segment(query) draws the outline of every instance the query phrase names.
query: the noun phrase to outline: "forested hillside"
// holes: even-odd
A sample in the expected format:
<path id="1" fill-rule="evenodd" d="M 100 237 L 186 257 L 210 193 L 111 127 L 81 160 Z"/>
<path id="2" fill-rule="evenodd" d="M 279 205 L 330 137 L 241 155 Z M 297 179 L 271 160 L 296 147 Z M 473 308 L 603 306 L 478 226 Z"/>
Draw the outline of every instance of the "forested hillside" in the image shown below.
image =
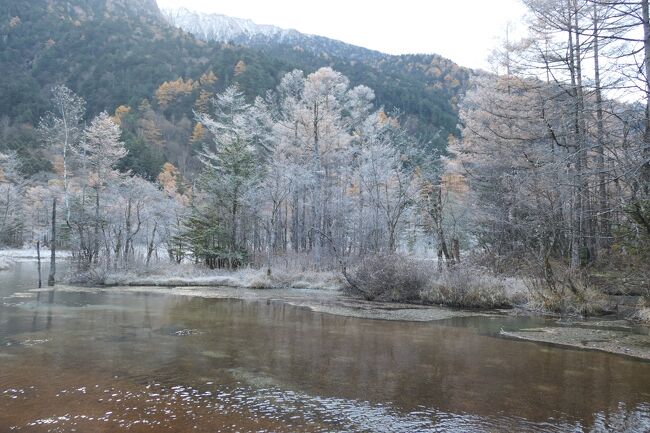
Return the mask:
<path id="1" fill-rule="evenodd" d="M 81 270 L 142 267 L 160 253 L 179 264 L 191 261 L 211 268 L 266 267 L 269 272 L 282 259 L 286 268 L 346 271 L 353 266 L 360 277 L 347 282 L 368 298 L 498 306 L 521 302 L 499 282 L 488 285 L 472 277 L 489 273 L 527 278 L 534 308 L 557 312 L 592 312 L 604 309 L 603 292 L 647 294 L 650 112 L 649 105 L 650 43 L 634 34 L 649 20 L 639 2 L 620 8 L 593 0 L 573 0 L 574 6 L 527 0 L 533 20 L 527 40 L 498 49 L 493 57 L 500 74 L 472 73 L 437 55 L 387 55 L 324 38 L 212 16 L 204 17 L 213 33 L 180 24 L 204 38 L 238 22 L 246 31 L 201 40 L 169 24 L 154 2 L 142 0 L 3 1 L 0 128 L 1 244 L 17 246 L 48 238 L 50 200 L 56 198 L 66 213 L 56 242 L 74 252 Z M 438 269 L 450 267 L 441 291 L 426 292 L 431 280 L 412 257 L 393 257 L 398 253 L 438 259 Z M 625 23 L 625 31 L 617 29 L 617 19 Z M 645 72 L 634 66 L 646 62 Z"/>
<path id="2" fill-rule="evenodd" d="M 132 107 L 133 128 L 125 133 L 126 147 L 133 149 L 126 164 L 138 173 L 151 177 L 156 175 L 166 160 L 177 162 L 187 157 L 181 153 L 191 153 L 190 144 L 192 109 L 201 89 L 191 84 L 183 99 L 169 109 L 156 100 L 156 91 L 163 83 L 182 79 L 197 83 L 203 74 L 214 76 L 214 85 L 222 89 L 234 82 L 240 82 L 243 90 L 252 97 L 274 86 L 283 70 L 290 70 L 291 66 L 254 50 L 204 43 L 166 24 L 162 19 L 154 1 L 136 0 L 109 1 L 102 0 L 74 1 L 2 1 L 0 8 L 2 12 L 0 62 L 3 72 L 0 77 L 0 115 L 2 119 L 2 149 L 17 150 L 26 163 L 24 170 L 30 174 L 48 166 L 47 158 L 41 155 L 34 129 L 42 115 L 49 110 L 50 89 L 57 84 L 66 84 L 87 101 L 88 117 L 105 110 L 113 113 L 118 106 Z M 247 63 L 246 73 L 239 77 L 234 66 L 240 61 Z"/>
<path id="3" fill-rule="evenodd" d="M 448 135 L 456 133 L 457 115 L 456 102 L 464 87 L 469 72 L 437 56 L 421 56 L 416 63 L 405 58 L 378 57 L 376 64 L 327 55 L 327 46 L 322 53 L 302 52 L 284 45 L 250 46 L 202 41 L 168 24 L 153 0 L 111 0 L 29 1 L 1 0 L 0 5 L 0 62 L 3 72 L 0 77 L 0 113 L 3 139 L 0 150 L 17 150 L 26 174 L 51 169 L 49 157 L 43 153 L 34 129 L 42 115 L 49 109 L 50 89 L 57 84 L 65 84 L 86 100 L 88 117 L 105 110 L 112 113 L 119 108 L 124 119 L 124 141 L 131 151 L 122 166 L 148 178 L 154 178 L 166 161 L 173 162 L 185 175 L 194 176 L 197 167 L 193 110 L 207 109 L 208 95 L 237 83 L 249 101 L 275 87 L 283 74 L 297 68 L 309 73 L 325 65 L 344 72 L 354 85 L 365 84 L 376 90 L 378 104 L 391 112 L 400 113 L 402 121 L 427 149 L 445 149 Z M 453 86 L 432 85 L 426 78 L 432 74 L 444 76 Z"/>
<path id="4" fill-rule="evenodd" d="M 181 78 L 196 79 L 204 72 L 211 71 L 220 77 L 221 86 L 228 86 L 235 75 L 234 66 L 241 59 L 249 65 L 245 74 L 251 78 L 244 84 L 251 96 L 277 84 L 278 75 L 290 66 L 274 60 L 257 51 L 204 43 L 166 24 L 153 0 L 110 0 L 32 1 L 28 2 L 3 0 L 0 9 L 3 13 L 2 30 L 2 91 L 8 98 L 3 100 L 2 113 L 18 121 L 36 122 L 46 109 L 49 89 L 54 84 L 67 84 L 86 99 L 91 113 L 95 114 L 104 109 L 113 110 L 121 104 L 135 105 L 145 98 L 153 97 L 155 90 L 165 81 Z"/>
<path id="5" fill-rule="evenodd" d="M 234 268 L 244 264 L 273 262 L 274 251 L 300 256 L 307 266 L 329 267 L 353 254 L 398 249 L 409 229 L 412 248 L 423 228 L 417 227 L 413 210 L 417 184 L 431 182 L 436 154 L 431 147 L 445 142 L 457 122 L 452 99 L 438 88 L 426 94 L 424 82 L 400 72 L 401 65 L 385 75 L 369 64 L 333 59 L 329 63 L 351 71 L 351 78 L 323 64 L 325 53 L 287 56 L 284 46 L 266 49 L 199 40 L 166 23 L 153 1 L 72 1 L 5 2 L 1 8 L 7 17 L 3 25 L 3 64 L 7 65 L 2 78 L 2 135 L 0 167 L 3 177 L 5 216 L 0 227 L 2 244 L 17 246 L 40 239 L 50 244 L 48 226 L 53 222 L 46 208 L 55 196 L 63 213 L 56 242 L 74 251 L 82 270 L 102 263 L 106 266 L 130 266 L 145 247 L 148 261 L 162 250 L 176 261 L 193 260 L 209 266 Z M 431 109 L 422 117 L 414 107 L 441 107 L 436 123 Z M 374 83 L 378 92 L 367 86 L 364 82 Z"/>
<path id="6" fill-rule="evenodd" d="M 331 66 L 348 76 L 354 84 L 365 84 L 375 89 L 378 104 L 385 106 L 390 111 L 397 110 L 401 111 L 409 131 L 421 137 L 429 148 L 444 149 L 449 135 L 457 133 L 457 114 L 459 98 L 465 93 L 471 70 L 459 66 L 450 60 L 434 54 L 419 54 L 391 55 L 320 36 L 311 35 L 267 25 L 258 25 L 251 21 L 217 14 L 205 14 L 179 8 L 163 11 L 164 16 L 170 23 L 183 29 L 203 40 L 237 44 L 260 49 L 276 58 L 284 60 L 306 70 L 314 70 L 324 66 Z"/>

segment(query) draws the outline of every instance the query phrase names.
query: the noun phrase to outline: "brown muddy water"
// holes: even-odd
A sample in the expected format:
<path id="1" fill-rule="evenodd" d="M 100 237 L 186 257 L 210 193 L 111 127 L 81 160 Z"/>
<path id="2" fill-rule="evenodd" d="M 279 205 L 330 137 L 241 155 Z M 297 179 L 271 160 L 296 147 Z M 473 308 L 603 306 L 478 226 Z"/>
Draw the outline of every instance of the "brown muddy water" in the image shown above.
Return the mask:
<path id="1" fill-rule="evenodd" d="M 650 363 L 607 353 L 569 349 L 499 338 L 499 331 L 553 324 L 547 320 L 509 317 L 466 317 L 425 323 L 372 320 L 319 313 L 279 301 L 192 298 L 157 294 L 65 292 L 24 293 L 35 286 L 34 263 L 18 263 L 12 271 L 0 273 L 0 432 L 464 432 L 650 432 Z"/>

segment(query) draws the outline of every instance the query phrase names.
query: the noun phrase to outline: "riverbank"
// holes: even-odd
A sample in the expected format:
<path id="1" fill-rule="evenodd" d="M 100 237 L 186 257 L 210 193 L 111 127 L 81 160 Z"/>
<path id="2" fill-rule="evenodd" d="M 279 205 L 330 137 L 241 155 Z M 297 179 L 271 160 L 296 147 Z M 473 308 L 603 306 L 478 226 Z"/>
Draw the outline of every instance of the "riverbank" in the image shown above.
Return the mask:
<path id="1" fill-rule="evenodd" d="M 596 322 L 584 321 L 576 324 L 576 326 L 568 325 L 557 327 L 550 327 L 530 328 L 512 332 L 502 331 L 500 335 L 507 338 L 548 344 L 585 350 L 594 350 L 629 356 L 650 361 L 650 334 L 633 332 L 634 328 L 626 321 L 604 321 Z"/>
<path id="2" fill-rule="evenodd" d="M 57 285 L 54 290 L 72 292 L 154 294 L 219 299 L 236 299 L 272 303 L 277 302 L 305 308 L 321 313 L 349 317 L 379 320 L 417 322 L 433 322 L 456 318 L 481 316 L 494 317 L 513 315 L 535 315 L 522 309 L 486 311 L 450 309 L 445 307 L 369 301 L 352 297 L 336 289 L 324 290 L 320 289 L 276 288 L 263 290 L 250 288 L 226 286 L 151 286 L 121 285 L 98 287 L 83 287 L 68 285 Z M 627 356 L 650 361 L 650 329 L 636 326 L 628 320 L 601 319 L 587 319 L 569 323 L 557 321 L 549 322 L 549 326 L 521 329 L 513 331 L 500 331 L 499 337 L 549 344 L 569 348 L 584 350 L 593 350 Z M 30 292 L 44 292 L 50 289 L 35 289 Z"/>
<path id="3" fill-rule="evenodd" d="M 232 272 L 224 272 L 220 273 L 199 268 L 189 265 L 176 265 L 172 268 L 161 269 L 145 274 L 134 272 L 108 272 L 100 277 L 99 283 L 106 286 L 118 286 L 191 287 L 213 287 L 217 286 L 256 289 L 279 289 L 283 288 L 328 290 L 333 291 L 341 291 L 346 285 L 339 273 L 325 271 L 319 272 L 309 271 L 305 272 L 293 271 L 276 272 L 269 276 L 264 270 L 244 269 Z"/>
<path id="4" fill-rule="evenodd" d="M 54 290 L 72 292 L 154 294 L 178 296 L 186 296 L 213 299 L 232 299 L 267 302 L 280 302 L 299 307 L 304 307 L 316 312 L 348 317 L 382 320 L 422 322 L 443 320 L 458 317 L 482 316 L 504 314 L 499 312 L 488 312 L 455 310 L 436 306 L 429 306 L 395 303 L 366 301 L 349 296 L 339 290 L 328 290 L 304 288 L 277 288 L 261 289 L 227 286 L 138 286 L 132 285 L 124 286 L 82 287 L 70 285 L 57 285 Z M 46 292 L 50 289 L 34 289 L 30 292 Z"/>
<path id="5" fill-rule="evenodd" d="M 307 431 L 319 419 L 329 420 L 319 431 L 336 431 L 334 419 L 343 431 L 437 431 L 444 425 L 455 431 L 532 431 L 565 432 L 580 423 L 587 431 L 593 424 L 594 414 L 625 420 L 637 416 L 636 407 L 646 408 L 650 363 L 596 351 L 579 351 L 498 337 L 499 330 L 552 326 L 553 320 L 495 313 L 478 317 L 455 317 L 434 322 L 412 321 L 412 314 L 426 314 L 429 320 L 433 309 L 397 305 L 389 307 L 416 311 L 400 311 L 403 320 L 372 320 L 351 318 L 346 310 L 337 315 L 317 313 L 292 304 L 329 305 L 343 294 L 334 291 L 283 289 L 260 290 L 211 287 L 56 287 L 54 292 L 33 293 L 29 299 L 18 292 L 33 289 L 34 263 L 18 263 L 14 274 L 5 281 L 5 297 L 0 304 L 4 334 L 0 335 L 3 364 L 3 389 L 12 390 L 4 400 L 4 424 L 31 430 L 29 423 L 67 417 L 51 428 L 66 429 L 131 428 L 117 423 L 148 421 L 144 429 L 186 420 L 190 430 L 214 429 L 217 421 L 206 417 L 201 408 L 210 405 L 213 413 L 223 414 L 228 407 L 254 421 L 257 413 L 277 419 L 284 413 L 292 426 L 286 431 Z M 368 308 L 374 318 L 397 318 L 378 302 L 349 305 L 368 318 Z M 231 423 L 241 430 L 261 429 L 260 423 L 241 425 L 237 418 Z M 197 295 L 250 299 L 206 299 Z M 450 414 L 459 413 L 460 421 L 451 424 Z M 81 416 L 101 418 L 95 425 Z M 625 403 L 625 411 L 619 414 L 620 402 Z M 49 378 L 45 383 L 32 378 Z M 294 421 L 299 414 L 306 421 Z"/>
<path id="6" fill-rule="evenodd" d="M 190 265 L 176 265 L 169 267 L 150 270 L 146 273 L 138 272 L 116 272 L 99 275 L 100 283 L 79 281 L 77 275 L 66 285 L 57 285 L 54 290 L 76 292 L 144 293 L 211 298 L 253 300 L 267 302 L 278 302 L 306 308 L 316 312 L 347 317 L 395 321 L 426 322 L 466 317 L 519 315 L 523 316 L 559 318 L 552 316 L 546 316 L 540 312 L 518 308 L 502 310 L 472 310 L 433 305 L 366 300 L 350 295 L 344 290 L 346 282 L 339 274 L 332 272 L 274 272 L 270 277 L 262 270 L 245 269 L 234 272 L 220 272 L 202 270 Z M 581 349 L 596 350 L 650 360 L 650 330 L 638 325 L 638 320 L 604 320 L 600 318 L 570 323 L 558 321 L 558 325 L 505 331 L 501 333 L 501 337 Z M 29 253 L 21 250 L 19 254 L 0 254 L 0 257 L 22 257 L 29 261 Z"/>

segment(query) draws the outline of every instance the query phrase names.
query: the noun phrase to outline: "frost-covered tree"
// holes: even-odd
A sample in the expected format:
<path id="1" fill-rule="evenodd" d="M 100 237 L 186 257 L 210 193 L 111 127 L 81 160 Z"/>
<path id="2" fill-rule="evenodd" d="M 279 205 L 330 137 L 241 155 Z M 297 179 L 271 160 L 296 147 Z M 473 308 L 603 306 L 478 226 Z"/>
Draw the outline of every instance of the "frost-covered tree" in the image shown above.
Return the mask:
<path id="1" fill-rule="evenodd" d="M 416 194 L 416 185 L 413 173 L 413 167 L 408 165 L 406 159 L 407 155 L 403 154 L 398 146 L 402 131 L 380 116 L 376 115 L 367 118 L 360 130 L 362 138 L 359 151 L 359 170 L 362 192 L 365 196 L 367 204 L 371 210 L 371 218 L 379 220 L 373 222 L 375 243 L 374 250 L 385 249 L 390 252 L 394 252 L 397 246 L 400 225 L 403 221 L 404 213 L 413 205 Z"/>
<path id="2" fill-rule="evenodd" d="M 407 171 L 400 136 L 402 132 L 395 121 L 374 107 L 374 91 L 364 86 L 350 88 L 347 78 L 329 68 L 323 68 L 306 77 L 298 70 L 287 74 L 270 99 L 269 105 L 274 121 L 274 141 L 292 167 L 292 189 L 285 215 L 291 246 L 294 252 L 308 252 L 313 258 L 313 265 L 317 268 L 324 264 L 345 263 L 349 256 L 366 252 L 395 249 L 399 241 L 399 226 L 413 191 L 412 184 L 413 167 Z M 382 160 L 382 169 L 375 171 L 376 177 L 371 179 L 371 161 Z"/>
<path id="3" fill-rule="evenodd" d="M 24 217 L 23 200 L 25 181 L 19 170 L 20 166 L 20 162 L 15 152 L 4 154 L 0 154 L 0 244 L 15 246 L 22 246 L 22 232 L 24 224 Z"/>
<path id="4" fill-rule="evenodd" d="M 58 85 L 52 88 L 52 111 L 47 113 L 40 121 L 39 130 L 44 140 L 51 146 L 61 152 L 62 158 L 62 170 L 64 198 L 66 221 L 70 219 L 69 179 L 70 169 L 70 158 L 71 152 L 79 143 L 82 137 L 83 128 L 82 123 L 85 112 L 85 101 L 64 85 Z"/>
<path id="5" fill-rule="evenodd" d="M 253 108 L 250 104 L 246 103 L 243 93 L 234 85 L 214 97 L 215 112 L 211 115 L 197 112 L 197 121 L 204 125 L 212 137 L 212 143 L 205 145 L 199 156 L 204 167 L 198 185 L 207 203 L 201 204 L 195 203 L 195 217 L 191 231 L 198 229 L 200 225 L 207 225 L 206 229 L 213 230 L 212 224 L 219 224 L 219 236 L 199 236 L 205 240 L 204 253 L 205 259 L 212 260 L 227 259 L 231 267 L 234 262 L 241 262 L 243 249 L 239 239 L 243 237 L 240 228 L 240 221 L 242 213 L 243 198 L 247 193 L 259 180 L 261 172 L 260 157 L 263 147 L 263 139 L 254 127 L 256 121 Z M 204 213 L 218 214 L 210 218 L 211 222 L 201 223 L 202 218 L 195 218 Z M 222 238 L 227 231 L 228 237 Z"/>
<path id="6" fill-rule="evenodd" d="M 100 252 L 101 234 L 104 223 L 102 208 L 103 204 L 102 193 L 108 188 L 119 182 L 122 176 L 115 168 L 116 164 L 127 154 L 124 144 L 120 139 L 121 133 L 120 128 L 107 113 L 103 112 L 93 119 L 88 127 L 84 130 L 83 139 L 79 146 L 78 150 L 84 177 L 83 184 L 77 198 L 77 212 L 75 216 L 75 225 L 80 244 L 81 260 L 87 264 L 98 261 Z M 88 188 L 92 190 L 93 194 L 92 198 L 88 196 Z M 91 205 L 93 210 L 89 212 Z"/>
<path id="7" fill-rule="evenodd" d="M 179 234 L 175 237 L 177 257 L 188 255 L 211 266 L 234 266 L 248 259 L 271 270 L 277 257 L 293 255 L 303 266 L 319 269 L 345 265 L 350 258 L 381 251 L 396 251 L 404 238 L 405 222 L 416 195 L 417 159 L 408 154 L 412 142 L 396 120 L 374 106 L 374 91 L 364 86 L 350 88 L 348 78 L 330 68 L 322 68 L 307 76 L 298 70 L 285 75 L 275 90 L 249 104 L 237 87 L 230 87 L 213 99 L 214 114 L 196 114 L 205 145 L 199 155 L 204 170 L 195 183 L 188 215 Z M 168 168 L 161 179 L 170 182 L 173 170 Z"/>

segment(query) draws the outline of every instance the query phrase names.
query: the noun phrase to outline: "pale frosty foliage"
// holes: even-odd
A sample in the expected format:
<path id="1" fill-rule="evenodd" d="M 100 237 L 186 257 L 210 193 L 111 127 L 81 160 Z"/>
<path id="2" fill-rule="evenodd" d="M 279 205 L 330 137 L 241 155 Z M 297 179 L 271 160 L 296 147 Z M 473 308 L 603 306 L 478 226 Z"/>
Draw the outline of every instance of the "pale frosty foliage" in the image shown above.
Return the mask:
<path id="1" fill-rule="evenodd" d="M 165 264 L 164 266 L 155 265 L 146 270 L 134 271 L 110 271 L 102 274 L 99 281 L 93 282 L 109 285 L 158 286 L 170 287 L 179 286 L 190 286 L 213 287 L 223 286 L 260 289 L 285 288 L 340 290 L 344 284 L 339 274 L 335 272 L 322 272 L 287 270 L 269 277 L 265 270 L 246 268 L 235 271 L 215 271 L 189 264 Z"/>
<path id="2" fill-rule="evenodd" d="M 84 132 L 84 138 L 79 147 L 79 152 L 88 164 L 98 176 L 102 176 L 114 168 L 118 161 L 127 155 L 127 151 L 120 139 L 121 133 L 120 128 L 106 112 L 102 112 L 98 116 L 94 118 L 89 126 Z"/>
<path id="3" fill-rule="evenodd" d="M 523 287 L 517 280 L 498 277 L 491 274 L 488 270 L 469 265 L 455 266 L 436 271 L 436 266 L 429 261 L 410 258 L 399 255 L 383 255 L 366 258 L 350 272 L 351 293 L 360 295 L 369 300 L 436 304 L 460 308 L 476 308 L 485 309 L 510 307 L 524 303 L 526 299 Z"/>
<path id="4" fill-rule="evenodd" d="M 68 148 L 76 145 L 81 137 L 82 133 L 81 124 L 85 110 L 85 101 L 64 85 L 57 85 L 52 88 L 52 111 L 48 112 L 41 120 L 39 130 L 43 139 L 53 147 L 60 147 L 64 153 Z"/>

